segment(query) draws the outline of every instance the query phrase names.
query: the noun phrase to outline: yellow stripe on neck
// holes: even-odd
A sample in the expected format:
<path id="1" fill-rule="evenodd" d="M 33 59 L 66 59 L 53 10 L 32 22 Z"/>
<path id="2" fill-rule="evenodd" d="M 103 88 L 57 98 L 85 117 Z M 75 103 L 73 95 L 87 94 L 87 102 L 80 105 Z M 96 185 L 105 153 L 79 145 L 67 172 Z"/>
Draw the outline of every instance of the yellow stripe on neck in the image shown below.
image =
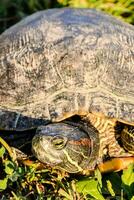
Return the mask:
<path id="1" fill-rule="evenodd" d="M 78 162 L 73 161 L 70 157 L 66 150 L 63 150 L 63 151 L 66 156 L 68 161 L 78 169 L 78 171 L 82 171 L 83 169 L 76 163 Z"/>

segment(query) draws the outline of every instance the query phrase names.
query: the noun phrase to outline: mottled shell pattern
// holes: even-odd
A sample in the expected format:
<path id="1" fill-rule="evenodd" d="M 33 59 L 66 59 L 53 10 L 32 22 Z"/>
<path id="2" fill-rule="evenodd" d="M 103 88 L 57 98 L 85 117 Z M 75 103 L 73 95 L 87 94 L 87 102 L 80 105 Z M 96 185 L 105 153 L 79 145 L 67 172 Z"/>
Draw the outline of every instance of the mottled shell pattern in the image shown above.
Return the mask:
<path id="1" fill-rule="evenodd" d="M 88 112 L 98 112 L 110 117 L 116 118 L 134 124 L 134 27 L 118 20 L 101 12 L 90 9 L 76 9 L 67 8 L 63 9 L 55 9 L 38 12 L 24 19 L 0 35 L 0 114 L 0 120 L 1 128 L 8 129 L 25 129 L 45 124 L 47 120 L 54 121 L 65 113 L 80 110 L 84 110 Z"/>

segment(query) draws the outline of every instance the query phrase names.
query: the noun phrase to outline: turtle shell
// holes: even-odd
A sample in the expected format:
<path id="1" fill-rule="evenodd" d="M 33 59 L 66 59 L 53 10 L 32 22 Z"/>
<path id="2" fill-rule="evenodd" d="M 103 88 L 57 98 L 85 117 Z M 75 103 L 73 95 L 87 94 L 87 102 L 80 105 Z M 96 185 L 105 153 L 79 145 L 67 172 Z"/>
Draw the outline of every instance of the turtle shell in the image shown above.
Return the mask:
<path id="1" fill-rule="evenodd" d="M 34 127 L 45 124 L 48 121 L 56 121 L 57 117 L 62 117 L 66 113 L 82 110 L 89 112 L 97 112 L 109 117 L 115 118 L 134 125 L 134 44 L 134 27 L 118 20 L 110 16 L 98 11 L 90 9 L 77 9 L 65 8 L 63 9 L 52 9 L 38 12 L 24 19 L 0 35 L 0 114 L 0 127 L 6 129 L 25 129 Z"/>

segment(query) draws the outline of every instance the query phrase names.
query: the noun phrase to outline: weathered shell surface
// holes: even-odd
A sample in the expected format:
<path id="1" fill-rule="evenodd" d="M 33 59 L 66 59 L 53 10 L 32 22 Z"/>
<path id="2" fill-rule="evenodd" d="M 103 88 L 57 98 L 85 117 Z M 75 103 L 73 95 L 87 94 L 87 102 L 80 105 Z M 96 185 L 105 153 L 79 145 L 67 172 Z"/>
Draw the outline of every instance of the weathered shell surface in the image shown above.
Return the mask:
<path id="1" fill-rule="evenodd" d="M 0 35 L 0 126 L 5 129 L 14 128 L 18 129 L 29 128 L 45 123 L 48 120 L 53 120 L 64 113 L 80 109 L 93 112 L 94 111 L 103 113 L 107 116 L 122 119 L 134 123 L 134 26 L 122 22 L 112 17 L 97 11 L 88 9 L 67 9 L 53 9 L 38 12 L 26 18 Z"/>

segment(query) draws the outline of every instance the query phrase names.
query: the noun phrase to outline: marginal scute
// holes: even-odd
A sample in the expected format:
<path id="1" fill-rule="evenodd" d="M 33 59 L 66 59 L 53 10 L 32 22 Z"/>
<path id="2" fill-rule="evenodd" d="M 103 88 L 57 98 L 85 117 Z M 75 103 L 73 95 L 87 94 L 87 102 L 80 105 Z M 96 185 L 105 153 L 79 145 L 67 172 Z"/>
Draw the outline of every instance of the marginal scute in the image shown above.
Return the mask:
<path id="1" fill-rule="evenodd" d="M 75 111 L 75 93 L 71 92 L 70 93 L 68 92 L 63 92 L 57 95 L 51 100 L 50 99 L 50 103 L 48 103 L 49 111 L 51 117 L 53 121 L 57 118 L 62 116 L 63 115 L 65 114 L 63 113 L 68 113 L 72 111 L 74 109 Z"/>
<path id="2" fill-rule="evenodd" d="M 5 130 L 3 129 L 8 130 L 26 130 L 30 128 L 35 128 L 42 125 L 45 125 L 50 121 L 44 117 L 42 118 L 34 118 L 26 116 L 18 112 L 9 111 L 5 110 L 0 110 L 0 129 Z"/>
<path id="3" fill-rule="evenodd" d="M 11 129 L 15 128 L 13 129 L 17 128 L 15 126 L 16 123 L 15 123 L 19 115 L 18 113 L 13 112 L 9 112 L 5 110 L 0 110 L 0 129 Z"/>
<path id="4" fill-rule="evenodd" d="M 120 110 L 118 118 L 120 119 L 124 119 L 124 120 L 132 122 L 134 125 L 134 103 L 132 103 L 125 101 L 127 102 L 120 102 L 119 106 Z"/>

